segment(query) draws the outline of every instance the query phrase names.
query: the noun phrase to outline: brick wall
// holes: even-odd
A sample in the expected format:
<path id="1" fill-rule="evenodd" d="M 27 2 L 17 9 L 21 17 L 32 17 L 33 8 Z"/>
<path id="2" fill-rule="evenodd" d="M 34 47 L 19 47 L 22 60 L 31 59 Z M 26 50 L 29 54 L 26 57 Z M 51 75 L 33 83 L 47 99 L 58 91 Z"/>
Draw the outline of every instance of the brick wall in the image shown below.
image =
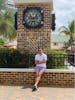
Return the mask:
<path id="1" fill-rule="evenodd" d="M 5 69 L 4 69 L 0 71 L 0 85 L 33 85 L 34 83 L 35 78 L 35 74 L 34 70 L 30 69 L 29 71 L 29 69 L 25 70 L 27 69 L 15 69 L 17 70 L 13 69 L 15 70 L 9 69 L 11 70 Z M 53 70 L 47 70 L 43 75 L 39 84 L 41 86 L 52 86 L 56 87 L 54 86 L 63 87 L 74 87 L 75 85 L 75 72 L 69 71 L 60 71 L 62 70 L 56 71 L 58 70 L 54 71 L 55 70 L 51 71 Z"/>
<path id="2" fill-rule="evenodd" d="M 24 48 L 29 51 L 32 52 L 36 52 L 39 46 L 43 48 L 50 48 L 50 42 L 51 38 L 50 40 L 51 36 L 50 38 L 51 30 L 51 25 L 52 17 L 51 19 L 52 15 L 51 17 L 52 7 L 52 2 L 51 4 L 49 3 L 36 3 L 32 4 L 31 2 L 31 4 L 27 3 L 25 4 L 19 4 L 17 5 L 18 9 L 18 25 L 17 36 L 17 40 L 18 44 L 17 45 L 18 48 Z M 34 6 L 41 7 L 43 9 L 44 13 L 44 23 L 43 27 L 42 27 L 38 29 L 27 29 L 27 28 L 23 26 L 22 22 L 23 18 L 23 10 L 27 7 L 29 6 L 33 6 L 34 8 Z"/>

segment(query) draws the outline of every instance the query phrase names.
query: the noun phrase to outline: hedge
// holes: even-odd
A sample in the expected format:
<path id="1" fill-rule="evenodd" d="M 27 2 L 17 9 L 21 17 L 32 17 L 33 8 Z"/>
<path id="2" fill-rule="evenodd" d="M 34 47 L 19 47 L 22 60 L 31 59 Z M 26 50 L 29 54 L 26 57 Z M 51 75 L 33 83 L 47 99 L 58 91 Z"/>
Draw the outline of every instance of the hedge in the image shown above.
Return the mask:
<path id="1" fill-rule="evenodd" d="M 35 66 L 34 62 L 35 54 L 30 54 L 26 51 L 21 52 L 23 51 L 22 50 L 20 51 L 21 50 L 11 49 L 0 49 L 0 68 L 33 68 Z M 56 54 L 58 53 L 48 53 L 47 56 L 48 57 L 47 64 L 47 68 L 52 69 L 52 68 L 56 68 L 58 66 L 64 66 L 64 63 L 67 57 L 67 55 L 65 52 L 64 55 L 61 51 L 61 53 Z"/>

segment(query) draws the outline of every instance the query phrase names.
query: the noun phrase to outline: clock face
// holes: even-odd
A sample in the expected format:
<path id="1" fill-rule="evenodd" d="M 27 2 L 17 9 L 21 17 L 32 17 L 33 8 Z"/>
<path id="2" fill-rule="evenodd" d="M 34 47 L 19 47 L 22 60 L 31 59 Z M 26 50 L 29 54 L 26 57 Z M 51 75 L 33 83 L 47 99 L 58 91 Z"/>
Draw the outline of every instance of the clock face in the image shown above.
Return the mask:
<path id="1" fill-rule="evenodd" d="M 28 7 L 28 8 L 24 10 L 23 21 L 24 26 L 26 26 L 28 28 L 34 28 L 41 27 L 43 24 L 43 10 L 41 8 L 37 7 Z"/>

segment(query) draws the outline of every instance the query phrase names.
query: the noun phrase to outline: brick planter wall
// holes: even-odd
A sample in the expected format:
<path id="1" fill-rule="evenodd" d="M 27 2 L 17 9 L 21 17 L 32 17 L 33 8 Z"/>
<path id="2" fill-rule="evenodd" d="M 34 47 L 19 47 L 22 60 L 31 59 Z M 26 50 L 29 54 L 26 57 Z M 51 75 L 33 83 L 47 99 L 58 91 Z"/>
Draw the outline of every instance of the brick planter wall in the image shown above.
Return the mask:
<path id="1" fill-rule="evenodd" d="M 0 85 L 33 85 L 34 84 L 35 74 L 33 69 L 0 69 Z M 46 70 L 46 71 L 43 75 L 39 84 L 39 86 L 53 86 L 56 87 L 54 86 L 63 87 L 74 87 L 75 85 L 75 72 L 67 70 L 63 71 L 65 70 Z"/>

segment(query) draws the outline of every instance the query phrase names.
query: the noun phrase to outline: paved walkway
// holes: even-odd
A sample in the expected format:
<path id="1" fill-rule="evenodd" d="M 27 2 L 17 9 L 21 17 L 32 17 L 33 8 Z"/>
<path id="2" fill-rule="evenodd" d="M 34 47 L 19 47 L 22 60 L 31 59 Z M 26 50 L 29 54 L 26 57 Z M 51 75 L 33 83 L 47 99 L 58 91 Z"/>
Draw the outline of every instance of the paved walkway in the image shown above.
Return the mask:
<path id="1" fill-rule="evenodd" d="M 38 91 L 34 92 L 32 92 L 30 87 L 15 86 L 0 86 L 0 100 L 75 100 L 75 88 L 60 88 L 46 87 L 39 87 Z"/>

